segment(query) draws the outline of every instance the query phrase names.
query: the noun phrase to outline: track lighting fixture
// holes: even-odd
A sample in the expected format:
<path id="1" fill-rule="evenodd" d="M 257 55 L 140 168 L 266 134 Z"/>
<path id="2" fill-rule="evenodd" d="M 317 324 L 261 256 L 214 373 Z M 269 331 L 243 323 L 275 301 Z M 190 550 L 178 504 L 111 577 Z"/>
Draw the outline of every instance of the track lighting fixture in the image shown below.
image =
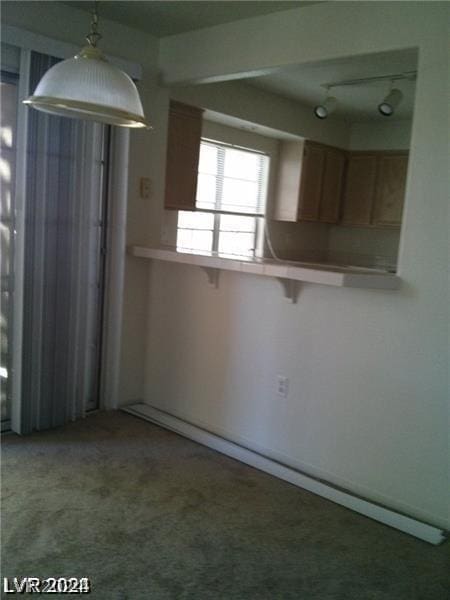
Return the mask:
<path id="1" fill-rule="evenodd" d="M 140 98 L 135 84 L 128 75 L 110 63 L 96 45 L 102 37 L 98 31 L 97 1 L 92 13 L 91 31 L 86 37 L 88 44 L 75 57 L 59 62 L 47 71 L 39 82 L 33 95 L 26 99 L 24 103 L 44 112 L 70 117 L 92 120 L 114 125 L 131 128 L 150 127 L 144 115 Z"/>
<path id="2" fill-rule="evenodd" d="M 401 101 L 403 97 L 402 93 L 399 89 L 393 88 L 389 93 L 378 106 L 378 109 L 381 115 L 386 116 L 390 116 L 394 114 L 395 110 Z"/>
<path id="3" fill-rule="evenodd" d="M 384 116 L 392 116 L 403 98 L 403 93 L 397 88 L 392 87 L 395 82 L 401 80 L 408 80 L 413 81 L 416 77 L 417 71 L 406 72 L 362 78 L 334 82 L 321 85 L 325 89 L 327 95 L 323 103 L 314 107 L 314 115 L 320 119 L 325 119 L 337 108 L 337 101 L 335 97 L 330 95 L 331 89 L 336 87 L 353 86 L 357 86 L 390 80 L 391 84 L 391 88 L 389 93 L 378 106 L 379 113 Z"/>
<path id="4" fill-rule="evenodd" d="M 327 96 L 323 103 L 319 105 L 315 106 L 314 111 L 315 116 L 320 119 L 325 119 L 335 110 L 337 105 L 337 101 L 335 97 L 328 95 Z"/>

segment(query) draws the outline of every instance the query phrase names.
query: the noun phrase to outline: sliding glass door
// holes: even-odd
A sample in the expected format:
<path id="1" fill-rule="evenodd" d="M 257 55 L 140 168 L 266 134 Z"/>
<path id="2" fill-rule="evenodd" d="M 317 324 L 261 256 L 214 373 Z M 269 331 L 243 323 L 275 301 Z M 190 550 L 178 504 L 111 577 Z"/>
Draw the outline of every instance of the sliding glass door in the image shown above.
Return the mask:
<path id="1" fill-rule="evenodd" d="M 44 72 L 58 59 L 25 50 L 27 61 L 22 51 L 18 75 L 4 71 L 2 75 L 2 160 L 1 167 L 2 189 L 2 366 L 2 418 L 7 426 L 12 401 L 14 431 L 21 433 L 58 426 L 81 417 L 99 406 L 106 254 L 107 250 L 108 172 L 111 133 L 110 128 L 96 123 L 53 116 L 30 109 L 16 111 L 20 101 L 17 91 L 17 81 L 31 93 Z M 21 210 L 15 210 L 14 168 L 17 161 L 17 188 L 22 190 L 18 197 Z M 15 123 L 24 134 L 17 154 L 15 146 Z M 14 260 L 14 242 L 20 251 Z"/>
<path id="2" fill-rule="evenodd" d="M 1 427 L 2 431 L 10 427 L 11 406 L 12 341 L 14 275 L 13 271 L 14 255 L 14 190 L 16 155 L 17 111 L 18 91 L 17 93 L 18 74 L 10 71 L 2 70 L 0 84 L 1 119 L 0 142 L 1 149 L 0 168 L 0 222 L 1 250 L 0 254 L 1 274 L 1 335 L 0 366 L 0 395 Z"/>

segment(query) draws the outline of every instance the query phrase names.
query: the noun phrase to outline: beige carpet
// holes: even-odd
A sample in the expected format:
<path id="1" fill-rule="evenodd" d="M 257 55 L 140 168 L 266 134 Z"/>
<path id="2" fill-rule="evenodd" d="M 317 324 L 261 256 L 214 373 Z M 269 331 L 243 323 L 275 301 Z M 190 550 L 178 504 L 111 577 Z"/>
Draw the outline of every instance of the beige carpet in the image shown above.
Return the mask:
<path id="1" fill-rule="evenodd" d="M 38 576 L 90 577 L 93 599 L 290 600 L 449 600 L 449 543 L 435 547 L 377 523 L 167 431 L 120 412 L 94 415 L 83 421 L 54 430 L 23 437 L 12 435 L 3 438 L 2 573 L 4 577 Z"/>

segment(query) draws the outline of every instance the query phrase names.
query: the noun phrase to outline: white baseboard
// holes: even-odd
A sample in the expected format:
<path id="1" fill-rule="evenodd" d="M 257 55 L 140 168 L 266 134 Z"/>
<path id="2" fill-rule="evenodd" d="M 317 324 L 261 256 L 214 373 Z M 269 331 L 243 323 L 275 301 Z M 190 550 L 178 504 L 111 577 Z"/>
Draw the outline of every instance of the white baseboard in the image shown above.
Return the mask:
<path id="1" fill-rule="evenodd" d="M 162 411 L 143 403 L 139 403 L 121 408 L 126 412 L 157 424 L 251 466 L 318 495 L 368 517 L 435 545 L 442 543 L 445 539 L 445 532 L 441 529 L 407 516 L 334 487 L 244 447 Z"/>

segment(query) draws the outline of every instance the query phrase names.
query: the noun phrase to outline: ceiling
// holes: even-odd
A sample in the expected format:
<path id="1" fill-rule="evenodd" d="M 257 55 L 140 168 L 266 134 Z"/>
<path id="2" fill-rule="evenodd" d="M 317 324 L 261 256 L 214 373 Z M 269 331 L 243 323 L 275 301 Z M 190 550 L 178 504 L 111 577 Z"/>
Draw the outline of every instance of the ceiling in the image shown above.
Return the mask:
<path id="1" fill-rule="evenodd" d="M 278 71 L 269 75 L 246 79 L 246 83 L 264 90 L 276 93 L 312 107 L 323 102 L 326 96 L 326 90 L 322 85 L 348 80 L 400 73 L 417 70 L 417 52 L 414 48 L 405 50 L 356 56 L 343 59 L 306 64 Z M 378 113 L 377 107 L 389 90 L 389 80 L 333 88 L 330 93 L 339 101 L 335 113 L 351 121 L 378 120 L 386 122 L 386 118 Z M 412 118 L 414 102 L 415 80 L 403 80 L 395 83 L 395 87 L 401 90 L 404 96 L 398 108 L 389 120 L 399 120 Z"/>
<path id="2" fill-rule="evenodd" d="M 318 3 L 317 1 L 277 0 L 196 0 L 163 0 L 153 1 L 127 0 L 103 0 L 98 3 L 99 16 L 133 27 L 157 37 L 163 37 L 221 24 Z M 417 70 L 417 50 L 411 49 L 398 51 L 349 57 L 337 60 L 299 65 L 277 71 L 268 75 L 246 79 L 246 84 L 293 99 L 312 108 L 323 101 L 326 95 L 324 84 L 345 80 L 363 78 Z M 389 89 L 389 81 L 333 88 L 332 94 L 339 101 L 335 114 L 351 121 L 376 120 L 387 121 L 377 110 L 377 106 Z M 404 94 L 402 102 L 390 120 L 411 119 L 413 114 L 415 80 L 403 80 L 395 84 Z M 93 1 L 63 1 L 64 4 L 89 12 L 93 9 Z"/>
<path id="3" fill-rule="evenodd" d="M 317 3 L 317 1 L 290 1 L 278 0 L 274 1 L 258 0 L 249 1 L 241 0 L 217 0 L 213 1 L 203 0 L 194 1 L 184 0 L 136 1 L 132 0 L 124 1 L 112 1 L 104 0 L 99 2 L 98 7 L 99 16 L 118 22 L 143 31 L 157 37 L 162 37 L 267 14 L 301 7 Z M 87 1 L 63 1 L 64 4 L 90 12 L 94 3 Z"/>

